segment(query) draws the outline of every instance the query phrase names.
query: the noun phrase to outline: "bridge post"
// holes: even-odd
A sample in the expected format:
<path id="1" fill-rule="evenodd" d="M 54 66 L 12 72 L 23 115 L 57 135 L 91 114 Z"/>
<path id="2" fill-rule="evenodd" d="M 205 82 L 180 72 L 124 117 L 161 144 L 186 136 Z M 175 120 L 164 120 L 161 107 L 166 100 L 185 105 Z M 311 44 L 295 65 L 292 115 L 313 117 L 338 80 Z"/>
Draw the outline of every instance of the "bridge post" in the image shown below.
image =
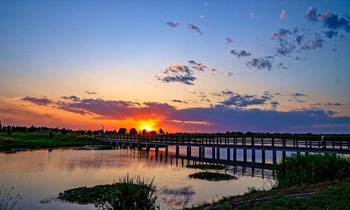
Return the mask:
<path id="1" fill-rule="evenodd" d="M 282 158 L 285 159 L 286 157 L 286 151 L 282 151 Z"/>
<path id="2" fill-rule="evenodd" d="M 187 158 L 191 158 L 191 146 L 189 146 L 191 145 L 187 146 Z"/>
<path id="3" fill-rule="evenodd" d="M 265 164 L 265 152 L 267 151 L 263 150 L 262 151 L 262 164 Z"/>
<path id="4" fill-rule="evenodd" d="M 167 159 L 168 156 L 168 145 L 166 145 L 165 148 L 165 153 Z"/>
<path id="5" fill-rule="evenodd" d="M 157 144 L 155 144 L 155 151 L 156 159 L 158 157 L 159 149 L 159 145 Z"/>
<path id="6" fill-rule="evenodd" d="M 203 145 L 202 149 L 201 153 L 202 151 L 202 156 L 201 156 L 204 160 L 205 156 L 205 147 Z"/>
<path id="7" fill-rule="evenodd" d="M 243 149 L 244 155 L 243 154 L 244 158 L 243 156 L 244 160 L 245 164 L 247 161 L 247 149 Z"/>
<path id="8" fill-rule="evenodd" d="M 214 161 L 215 157 L 215 147 L 212 147 L 212 158 Z"/>
<path id="9" fill-rule="evenodd" d="M 179 155 L 179 145 L 176 145 L 176 159 Z"/>
<path id="10" fill-rule="evenodd" d="M 235 148 L 233 148 L 233 161 L 236 162 L 237 160 L 237 149 Z"/>
<path id="11" fill-rule="evenodd" d="M 217 160 L 220 160 L 220 147 L 217 147 L 217 152 L 216 150 L 217 154 Z"/>
<path id="12" fill-rule="evenodd" d="M 276 150 L 273 150 L 273 164 L 276 164 L 277 160 L 277 157 Z"/>
<path id="13" fill-rule="evenodd" d="M 227 148 L 227 161 L 230 161 L 230 148 Z M 225 141 L 226 141 L 226 140 L 225 139 Z"/>
<path id="14" fill-rule="evenodd" d="M 255 149 L 252 149 L 252 163 L 255 163 L 255 157 L 256 153 L 255 155 Z"/>

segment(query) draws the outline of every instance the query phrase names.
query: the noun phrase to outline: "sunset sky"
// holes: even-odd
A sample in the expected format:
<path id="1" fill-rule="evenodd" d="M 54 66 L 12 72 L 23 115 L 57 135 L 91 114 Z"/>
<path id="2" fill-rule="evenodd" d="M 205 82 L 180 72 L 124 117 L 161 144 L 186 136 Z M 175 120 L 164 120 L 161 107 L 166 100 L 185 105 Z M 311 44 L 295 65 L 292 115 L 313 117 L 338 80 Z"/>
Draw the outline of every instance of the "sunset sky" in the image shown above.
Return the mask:
<path id="1" fill-rule="evenodd" d="M 62 127 L 74 129 L 101 129 L 102 125 L 108 130 L 133 127 L 140 130 L 148 126 L 156 131 L 161 128 L 166 132 L 219 132 L 234 131 L 310 133 L 350 133 L 350 1 L 346 0 L 206 0 L 150 1 L 102 0 L 2 0 L 0 4 L 0 119 L 3 125 Z"/>

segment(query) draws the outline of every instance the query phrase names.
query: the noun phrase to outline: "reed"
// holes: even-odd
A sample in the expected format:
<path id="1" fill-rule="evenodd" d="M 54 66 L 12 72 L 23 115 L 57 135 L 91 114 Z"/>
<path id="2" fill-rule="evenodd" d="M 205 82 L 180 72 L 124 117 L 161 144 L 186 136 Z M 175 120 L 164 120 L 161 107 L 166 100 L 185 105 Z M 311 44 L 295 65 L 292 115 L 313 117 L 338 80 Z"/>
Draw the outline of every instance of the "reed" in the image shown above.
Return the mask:
<path id="1" fill-rule="evenodd" d="M 9 190 L 6 187 L 5 189 L 5 185 L 2 185 L 1 189 L 0 190 L 0 210 L 11 210 L 15 209 L 15 208 L 20 200 L 22 199 L 20 195 L 16 194 L 17 195 L 12 195 L 13 187 Z M 19 207 L 18 209 L 20 209 Z"/>
<path id="2" fill-rule="evenodd" d="M 157 201 L 159 193 L 154 183 L 154 179 L 149 180 L 149 179 L 139 177 L 141 176 L 130 177 L 128 175 L 120 178 L 112 184 L 106 185 L 99 185 L 92 187 L 83 187 L 71 189 L 65 191 L 59 194 L 59 199 L 65 201 L 82 204 L 94 204 L 98 209 L 105 210 L 134 210 L 138 209 L 149 210 L 154 210 L 159 209 L 159 205 Z"/>
<path id="3" fill-rule="evenodd" d="M 289 157 L 284 158 L 281 162 L 274 166 L 277 175 L 276 178 L 277 188 L 286 187 L 297 186 L 335 180 L 342 180 L 349 177 L 350 169 L 350 160 L 349 158 L 331 153 L 324 154 L 319 154 L 307 155 L 295 154 Z"/>

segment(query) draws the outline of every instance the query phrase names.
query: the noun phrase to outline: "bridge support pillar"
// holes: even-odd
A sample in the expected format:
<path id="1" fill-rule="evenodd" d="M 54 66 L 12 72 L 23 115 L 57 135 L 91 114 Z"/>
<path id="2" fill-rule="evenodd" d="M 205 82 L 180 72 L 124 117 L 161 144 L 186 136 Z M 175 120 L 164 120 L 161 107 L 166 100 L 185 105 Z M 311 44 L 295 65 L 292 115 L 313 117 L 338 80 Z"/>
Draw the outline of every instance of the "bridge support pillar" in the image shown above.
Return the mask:
<path id="1" fill-rule="evenodd" d="M 282 158 L 284 159 L 286 156 L 286 151 L 282 151 Z"/>
<path id="2" fill-rule="evenodd" d="M 256 152 L 255 149 L 252 149 L 252 163 L 255 163 L 256 158 L 255 157 L 256 153 L 255 155 Z"/>
<path id="3" fill-rule="evenodd" d="M 266 161 L 264 160 L 266 160 L 265 155 L 266 151 L 264 150 L 262 150 L 262 164 L 265 164 Z"/>
<path id="4" fill-rule="evenodd" d="M 187 158 L 191 158 L 191 146 L 187 146 Z"/>
<path id="5" fill-rule="evenodd" d="M 215 157 L 215 147 L 212 147 L 212 158 L 214 161 Z"/>
<path id="6" fill-rule="evenodd" d="M 277 153 L 274 149 L 273 151 L 273 164 L 276 164 L 277 160 L 277 154 L 275 153 Z"/>
<path id="7" fill-rule="evenodd" d="M 179 145 L 176 145 L 176 159 L 179 155 Z"/>
<path id="8" fill-rule="evenodd" d="M 217 158 L 215 159 L 220 160 L 220 148 L 219 147 L 215 148 L 218 150 L 216 152 Z"/>
<path id="9" fill-rule="evenodd" d="M 236 162 L 237 160 L 237 149 L 235 148 L 233 148 L 233 161 Z"/>
<path id="10" fill-rule="evenodd" d="M 167 160 L 168 154 L 168 146 L 165 146 L 165 154 Z"/>
<path id="11" fill-rule="evenodd" d="M 149 144 L 146 144 L 146 151 L 150 151 L 150 147 Z"/>
<path id="12" fill-rule="evenodd" d="M 244 152 L 243 156 L 245 164 L 247 161 L 247 149 L 243 149 L 243 154 Z"/>
<path id="13" fill-rule="evenodd" d="M 230 161 L 230 148 L 227 148 L 227 161 Z M 226 142 L 226 139 L 225 140 Z"/>
<path id="14" fill-rule="evenodd" d="M 159 152 L 159 145 L 156 144 L 155 147 L 155 153 L 157 159 Z"/>

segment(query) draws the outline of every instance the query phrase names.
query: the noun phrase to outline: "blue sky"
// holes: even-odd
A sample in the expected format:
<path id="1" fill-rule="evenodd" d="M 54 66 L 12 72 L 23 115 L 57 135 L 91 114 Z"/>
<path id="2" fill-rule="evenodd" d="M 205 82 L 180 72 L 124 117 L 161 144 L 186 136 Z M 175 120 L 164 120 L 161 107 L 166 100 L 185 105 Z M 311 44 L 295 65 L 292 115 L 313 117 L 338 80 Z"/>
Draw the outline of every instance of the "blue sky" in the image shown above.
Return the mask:
<path id="1" fill-rule="evenodd" d="M 230 131 L 340 133 L 350 133 L 349 52 L 350 46 L 350 2 L 345 0 L 291 1 L 284 0 L 206 1 L 195 0 L 181 1 L 64 1 L 0 1 L 0 102 L 0 120 L 5 124 L 69 127 L 76 129 L 98 129 L 102 123 L 108 129 L 135 127 L 139 129 L 146 126 L 171 132 L 221 132 Z"/>

